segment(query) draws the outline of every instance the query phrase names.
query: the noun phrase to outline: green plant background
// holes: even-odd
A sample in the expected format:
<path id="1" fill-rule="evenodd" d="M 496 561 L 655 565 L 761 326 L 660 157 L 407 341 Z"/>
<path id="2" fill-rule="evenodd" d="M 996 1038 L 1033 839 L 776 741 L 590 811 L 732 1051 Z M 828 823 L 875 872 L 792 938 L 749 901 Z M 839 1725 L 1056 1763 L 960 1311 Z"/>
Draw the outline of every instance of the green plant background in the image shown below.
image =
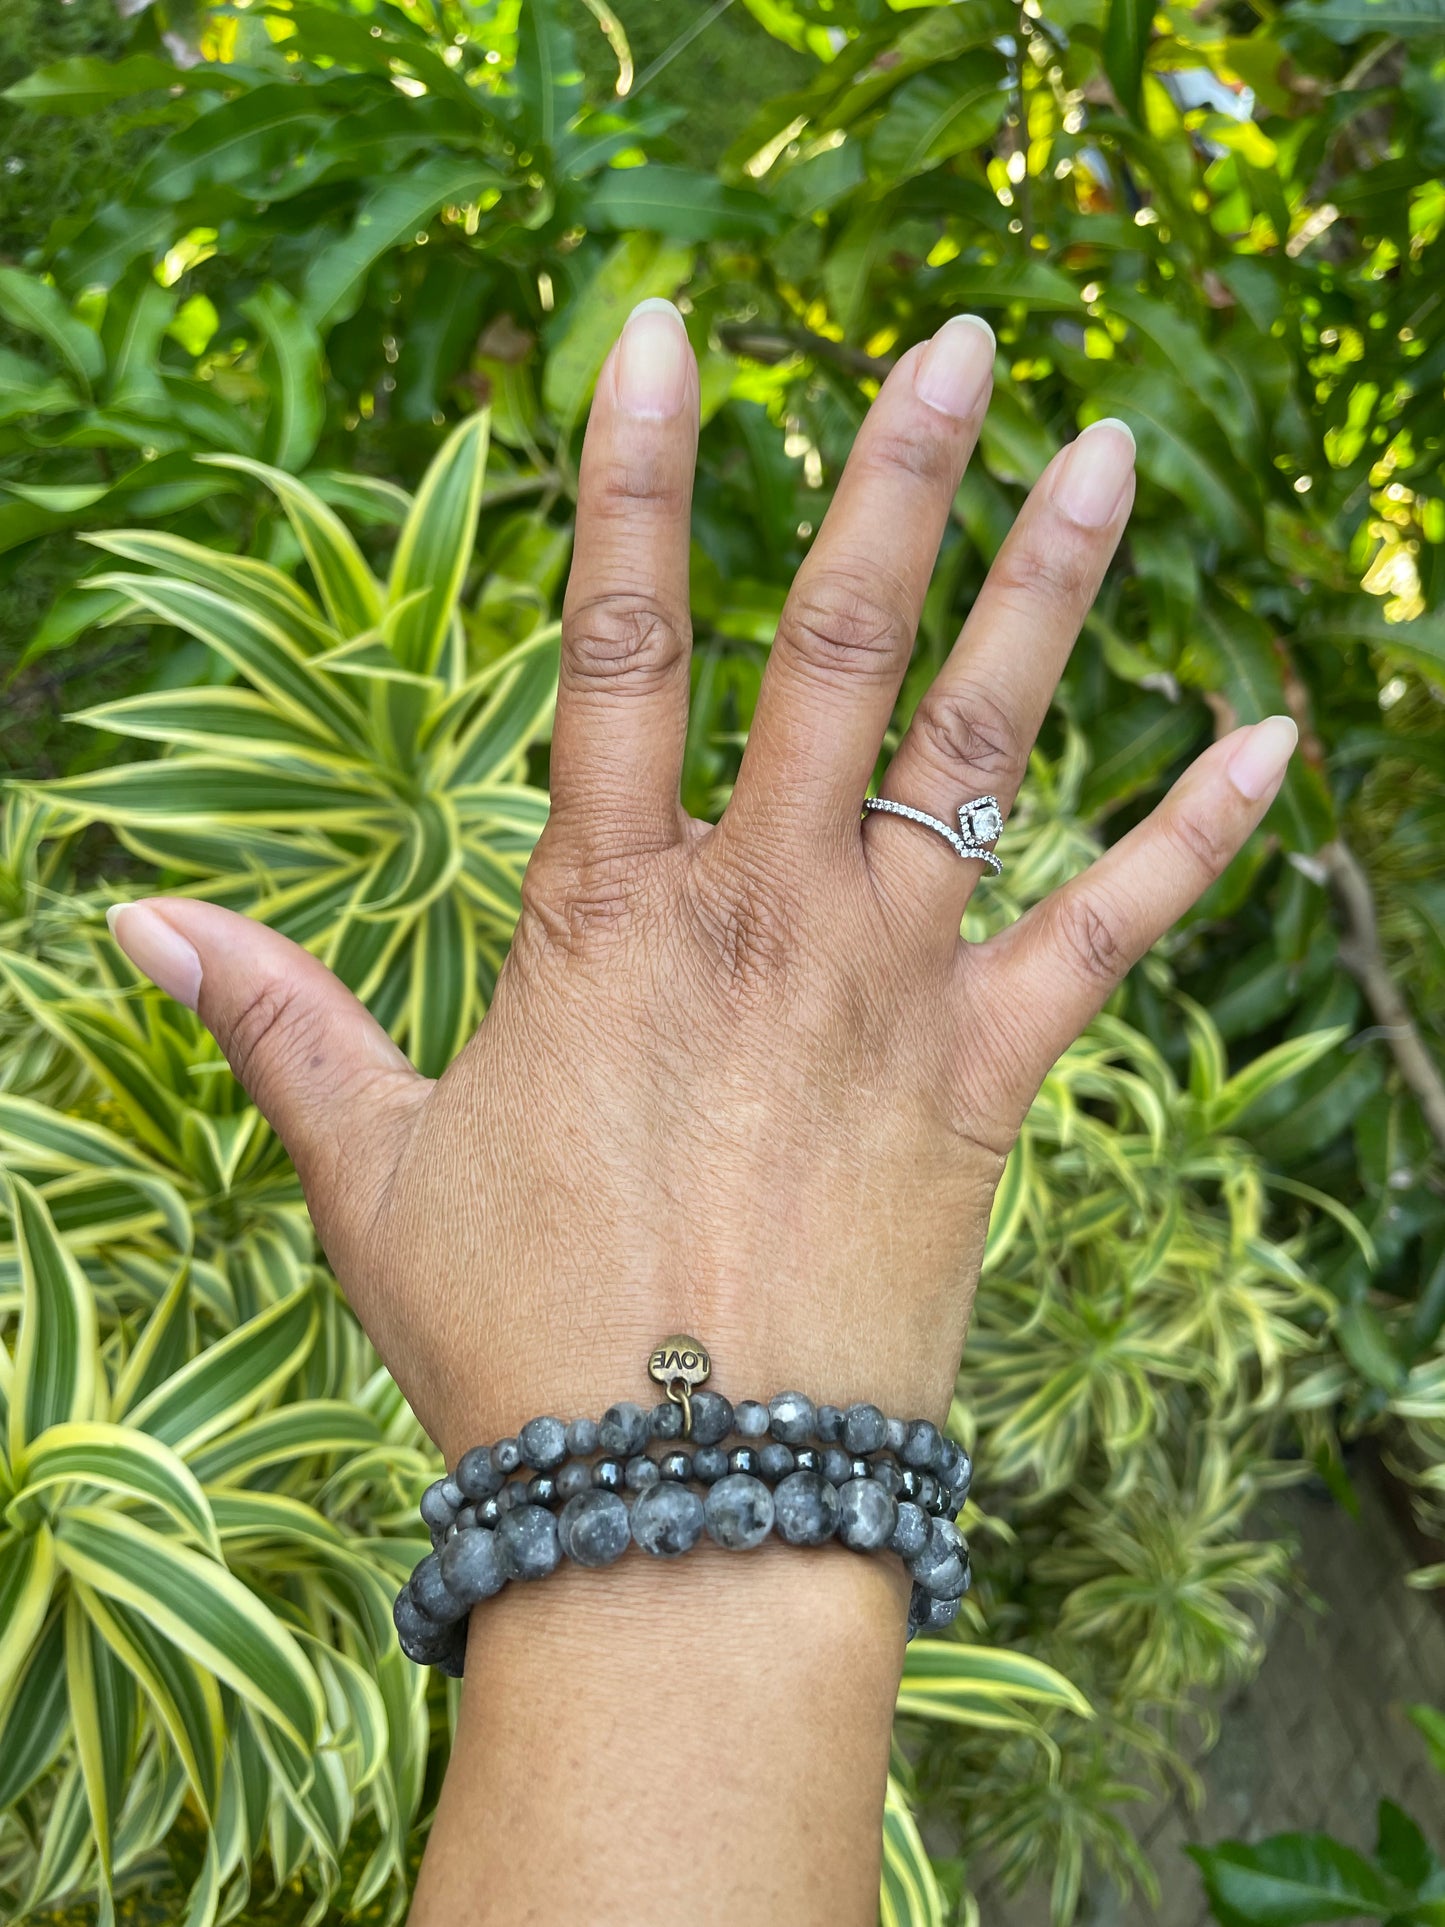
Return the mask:
<path id="1" fill-rule="evenodd" d="M 1155 1888 L 1126 1814 L 1183 1778 L 1226 1687 L 1253 1670 L 1289 1579 L 1288 1548 L 1250 1536 L 1253 1502 L 1271 1484 L 1316 1472 L 1348 1499 L 1352 1442 L 1377 1436 L 1435 1536 L 1445 1535 L 1445 1208 L 1441 1205 L 1442 819 L 1445 23 L 1441 0 L 1290 0 L 1284 7 L 1141 8 L 1135 0 L 736 0 L 730 8 L 569 0 L 168 0 L 138 9 L 19 0 L 0 33 L 0 574 L 10 688 L 0 739 L 14 779 L 0 839 L 0 1384 L 7 1415 L 0 1559 L 0 1906 L 7 1918 L 388 1919 L 400 1909 L 446 1752 L 451 1702 L 392 1653 L 384 1598 L 417 1550 L 412 1504 L 433 1459 L 321 1265 L 288 1164 L 195 1022 L 137 981 L 104 934 L 105 903 L 161 882 L 265 915 L 328 958 L 429 1069 L 443 1064 L 482 1013 L 545 804 L 550 693 L 581 427 L 602 355 L 635 299 L 678 297 L 703 368 L 704 419 L 694 529 L 695 673 L 684 797 L 704 816 L 724 806 L 779 606 L 888 359 L 964 307 L 985 313 L 999 336 L 996 403 L 952 517 L 896 724 L 938 665 L 1029 481 L 1084 421 L 1119 414 L 1139 440 L 1140 495 L 1128 538 L 1065 678 L 1012 824 L 1007 879 L 969 912 L 968 935 L 1012 917 L 1128 827 L 1220 729 L 1287 707 L 1302 725 L 1296 770 L 1252 845 L 1047 1080 L 1003 1180 L 953 1423 L 982 1468 L 969 1524 L 979 1578 L 958 1638 L 915 1646 L 900 1700 L 881 1907 L 885 1921 L 967 1920 L 978 1881 L 1044 1879 L 1060 1924 L 1099 1878 Z"/>

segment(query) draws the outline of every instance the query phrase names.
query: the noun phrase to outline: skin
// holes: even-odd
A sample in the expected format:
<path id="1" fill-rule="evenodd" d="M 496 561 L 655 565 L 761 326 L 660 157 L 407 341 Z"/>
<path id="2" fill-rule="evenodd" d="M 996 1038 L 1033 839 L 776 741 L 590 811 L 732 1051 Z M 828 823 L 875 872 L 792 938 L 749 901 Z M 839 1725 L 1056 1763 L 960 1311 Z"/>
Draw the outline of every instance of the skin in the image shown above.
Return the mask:
<path id="1" fill-rule="evenodd" d="M 116 938 L 141 969 L 198 1010 L 295 1159 L 324 1249 L 366 1330 L 447 1461 L 545 1411 L 568 1417 L 651 1394 L 644 1362 L 659 1336 L 691 1331 L 711 1348 L 716 1386 L 737 1399 L 795 1386 L 818 1398 L 943 1419 L 962 1350 L 991 1199 L 1011 1143 L 1042 1078 L 1129 968 L 1231 861 L 1279 789 L 1296 732 L 1286 717 L 1236 731 L 1209 748 L 1150 817 L 1076 880 L 983 946 L 962 943 L 959 919 L 983 868 L 914 823 L 859 812 L 905 668 L 947 515 L 987 404 L 994 344 L 983 324 L 960 318 L 901 358 L 874 404 L 781 620 L 735 794 L 716 827 L 687 819 L 678 802 L 688 697 L 688 526 L 698 418 L 696 366 L 675 314 L 651 303 L 633 317 L 600 378 L 585 444 L 554 741 L 552 816 L 525 877 L 523 915 L 487 1021 L 440 1081 L 423 1080 L 324 966 L 273 932 L 213 905 L 155 898 L 114 913 Z M 673 1566 L 632 1555 L 604 1574 L 566 1567 L 544 1586 L 509 1589 L 474 1615 L 457 1743 L 414 1900 L 413 1924 L 783 1920 L 859 1926 L 874 1921 L 890 1719 L 903 1653 L 907 1582 L 896 1560 L 768 1546 L 743 1558 L 705 1546 Z M 948 819 L 961 800 L 992 791 L 1009 810 L 1058 677 L 1124 526 L 1133 497 L 1132 439 L 1105 422 L 1062 451 L 1039 480 L 884 778 L 882 792 Z"/>

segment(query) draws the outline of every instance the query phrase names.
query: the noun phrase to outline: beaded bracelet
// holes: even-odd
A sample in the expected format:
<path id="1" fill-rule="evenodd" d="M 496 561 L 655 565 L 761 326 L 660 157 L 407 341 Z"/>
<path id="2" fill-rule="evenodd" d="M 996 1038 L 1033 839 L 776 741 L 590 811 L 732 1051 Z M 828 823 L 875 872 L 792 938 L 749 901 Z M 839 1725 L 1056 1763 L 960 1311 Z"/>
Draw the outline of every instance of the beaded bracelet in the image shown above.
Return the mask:
<path id="1" fill-rule="evenodd" d="M 834 1537 L 857 1551 L 892 1551 L 903 1559 L 913 1579 L 907 1634 L 943 1628 L 956 1617 L 970 1578 L 967 1547 L 951 1518 L 967 1497 L 972 1469 L 967 1454 L 928 1421 L 889 1420 L 873 1405 L 817 1406 L 797 1392 L 734 1406 L 719 1394 L 695 1391 L 711 1371 L 707 1353 L 695 1340 L 680 1337 L 664 1341 L 649 1360 L 649 1370 L 667 1389 L 668 1401 L 649 1413 L 628 1401 L 611 1407 L 601 1421 L 535 1418 L 516 1436 L 464 1453 L 453 1475 L 429 1486 L 420 1506 L 434 1545 L 397 1597 L 394 1615 L 402 1649 L 413 1660 L 459 1677 L 464 1663 L 466 1614 L 509 1582 L 546 1577 L 566 1558 L 589 1568 L 612 1564 L 632 1542 L 659 1559 L 681 1556 L 707 1535 L 729 1550 L 751 1550 L 773 1531 L 787 1544 L 816 1547 Z M 698 1448 L 653 1459 L 642 1450 L 649 1438 L 692 1439 Z M 727 1437 L 764 1438 L 769 1444 L 722 1450 Z M 524 1466 L 534 1477 L 510 1480 Z"/>

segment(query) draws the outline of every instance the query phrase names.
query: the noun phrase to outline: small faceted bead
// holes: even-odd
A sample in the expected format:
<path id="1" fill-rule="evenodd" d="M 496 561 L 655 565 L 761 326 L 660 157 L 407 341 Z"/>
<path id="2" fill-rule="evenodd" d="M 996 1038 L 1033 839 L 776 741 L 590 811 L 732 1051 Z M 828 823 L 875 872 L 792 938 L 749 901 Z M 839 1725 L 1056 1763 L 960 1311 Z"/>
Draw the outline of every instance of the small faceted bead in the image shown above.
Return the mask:
<path id="1" fill-rule="evenodd" d="M 868 1477 L 872 1475 L 873 1461 L 859 1454 L 851 1459 L 850 1464 L 849 1476 L 857 1478 Z"/>
<path id="2" fill-rule="evenodd" d="M 473 1530 L 459 1533 L 447 1546 L 440 1559 L 441 1576 L 449 1591 L 467 1609 L 500 1591 L 507 1581 L 498 1552 L 495 1533 Z"/>
<path id="3" fill-rule="evenodd" d="M 682 1450 L 676 1450 L 663 1456 L 659 1468 L 662 1479 L 674 1481 L 686 1481 L 692 1476 L 692 1453 Z"/>
<path id="4" fill-rule="evenodd" d="M 814 1435 L 819 1442 L 825 1445 L 838 1443 L 842 1436 L 844 1414 L 841 1408 L 831 1404 L 821 1404 L 816 1407 Z"/>
<path id="5" fill-rule="evenodd" d="M 624 1482 L 624 1466 L 617 1458 L 605 1458 L 597 1462 L 592 1469 L 592 1482 L 594 1487 L 616 1492 L 621 1490 Z"/>
<path id="6" fill-rule="evenodd" d="M 601 1449 L 608 1454 L 624 1459 L 642 1450 L 649 1438 L 649 1414 L 640 1406 L 630 1401 L 622 1401 L 608 1408 L 599 1427 L 599 1441 Z"/>
<path id="7" fill-rule="evenodd" d="M 904 1463 L 920 1470 L 928 1470 L 941 1437 L 936 1426 L 925 1420 L 915 1420 L 909 1425 L 901 1456 Z"/>
<path id="8" fill-rule="evenodd" d="M 832 1483 L 840 1486 L 853 1476 L 853 1462 L 849 1455 L 841 1446 L 832 1445 L 823 1448 L 818 1455 L 818 1470 Z"/>
<path id="9" fill-rule="evenodd" d="M 649 1418 L 649 1425 L 652 1438 L 661 1441 L 676 1440 L 682 1436 L 684 1417 L 681 1405 L 671 1400 L 664 1399 L 653 1408 Z"/>
<path id="10" fill-rule="evenodd" d="M 455 1474 L 456 1483 L 469 1501 L 476 1503 L 494 1496 L 503 1483 L 503 1475 L 493 1462 L 491 1451 L 486 1446 L 477 1446 L 465 1453 L 458 1462 Z"/>
<path id="11" fill-rule="evenodd" d="M 552 1505 L 557 1499 L 557 1480 L 549 1474 L 540 1473 L 528 1482 L 527 1490 L 528 1502 L 535 1505 Z"/>
<path id="12" fill-rule="evenodd" d="M 926 1516 L 914 1502 L 904 1500 L 897 1505 L 896 1519 L 888 1547 L 906 1561 L 916 1558 L 927 1546 L 929 1534 L 929 1522 Z"/>
<path id="13" fill-rule="evenodd" d="M 795 1465 L 798 1470 L 817 1473 L 821 1471 L 821 1454 L 817 1449 L 810 1447 L 802 1447 L 795 1452 Z"/>
<path id="14" fill-rule="evenodd" d="M 736 1406 L 734 1412 L 734 1430 L 743 1438 L 758 1439 L 768 1435 L 770 1424 L 769 1409 L 757 1400 L 744 1400 Z"/>
<path id="15" fill-rule="evenodd" d="M 656 1558 L 676 1558 L 695 1547 L 703 1527 L 704 1501 L 687 1486 L 665 1480 L 637 1498 L 632 1509 L 632 1537 L 642 1550 Z"/>
<path id="16" fill-rule="evenodd" d="M 662 1475 L 658 1462 L 645 1454 L 638 1454 L 628 1459 L 624 1468 L 624 1483 L 627 1489 L 634 1492 L 640 1492 L 658 1483 Z"/>
<path id="17" fill-rule="evenodd" d="M 770 1441 L 758 1449 L 759 1471 L 763 1478 L 774 1483 L 787 1476 L 797 1468 L 793 1448 L 778 1441 Z"/>
<path id="18" fill-rule="evenodd" d="M 839 1518 L 836 1535 L 844 1545 L 858 1551 L 873 1551 L 885 1548 L 896 1522 L 897 1503 L 870 1478 L 849 1479 L 838 1491 Z"/>
<path id="19" fill-rule="evenodd" d="M 752 1476 L 735 1474 L 721 1479 L 709 1491 L 704 1502 L 704 1521 L 709 1535 L 718 1545 L 730 1550 L 747 1550 L 758 1546 L 767 1536 L 774 1522 L 775 1506 L 773 1495 L 761 1480 Z"/>
<path id="20" fill-rule="evenodd" d="M 575 1459 L 562 1468 L 556 1476 L 557 1498 L 565 1503 L 579 1494 L 592 1488 L 593 1467 L 589 1464 Z"/>
<path id="21" fill-rule="evenodd" d="M 575 1458 L 589 1458 L 598 1450 L 600 1428 L 597 1421 L 589 1418 L 579 1418 L 571 1421 L 566 1428 L 566 1445 L 568 1454 Z"/>
<path id="22" fill-rule="evenodd" d="M 839 1502 L 837 1489 L 814 1471 L 799 1470 L 781 1481 L 774 1494 L 775 1521 L 778 1534 L 789 1544 L 807 1546 L 821 1545 L 831 1538 L 838 1524 Z"/>
<path id="23" fill-rule="evenodd" d="M 522 1462 L 520 1444 L 516 1438 L 509 1437 L 496 1442 L 491 1449 L 492 1462 L 499 1472 L 506 1476 L 516 1471 Z"/>
<path id="24" fill-rule="evenodd" d="M 437 1480 L 426 1489 L 422 1496 L 419 1509 L 423 1522 L 434 1531 L 441 1532 L 454 1521 L 457 1510 L 445 1496 L 444 1487 L 449 1481 Z"/>
<path id="25" fill-rule="evenodd" d="M 896 1455 L 901 1454 L 907 1435 L 907 1423 L 899 1418 L 888 1418 L 885 1422 L 885 1447 Z"/>
<path id="26" fill-rule="evenodd" d="M 710 1485 L 724 1477 L 728 1469 L 728 1454 L 720 1445 L 700 1446 L 693 1456 L 693 1476 L 700 1482 Z"/>
<path id="27" fill-rule="evenodd" d="M 880 1409 L 872 1404 L 858 1403 L 849 1407 L 846 1411 L 843 1432 L 843 1444 L 850 1453 L 871 1453 L 882 1449 L 886 1438 L 886 1420 Z"/>
<path id="28" fill-rule="evenodd" d="M 502 1566 L 508 1577 L 523 1580 L 534 1580 L 546 1577 L 555 1569 L 560 1559 L 556 1519 L 551 1512 L 539 1506 L 523 1505 L 509 1511 L 499 1524 L 495 1536 Z"/>
<path id="29" fill-rule="evenodd" d="M 535 1470 L 543 1472 L 554 1470 L 564 1462 L 567 1455 L 566 1426 L 556 1417 L 543 1416 L 532 1419 L 523 1427 L 518 1439 L 524 1462 Z"/>
<path id="30" fill-rule="evenodd" d="M 479 1527 L 486 1529 L 494 1528 L 501 1515 L 501 1509 L 496 1498 L 494 1497 L 482 1501 L 474 1508 L 476 1523 Z"/>
<path id="31" fill-rule="evenodd" d="M 621 1556 L 630 1542 L 631 1524 L 625 1502 L 615 1493 L 602 1490 L 593 1490 L 573 1497 L 563 1508 L 557 1522 L 558 1539 L 562 1552 L 573 1562 L 586 1567 L 601 1567 L 612 1563 Z"/>
<path id="32" fill-rule="evenodd" d="M 422 1560 L 413 1572 L 410 1584 L 413 1599 L 422 1612 L 437 1624 L 446 1624 L 458 1618 L 467 1609 L 451 1595 L 442 1578 L 439 1556 L 435 1552 Z"/>
<path id="33" fill-rule="evenodd" d="M 757 1476 L 760 1469 L 760 1457 L 758 1449 L 748 1446 L 733 1448 L 728 1457 L 729 1470 L 733 1475 Z"/>
<path id="34" fill-rule="evenodd" d="M 899 1492 L 902 1497 L 917 1501 L 921 1491 L 921 1476 L 914 1468 L 902 1467 L 899 1471 Z"/>
<path id="35" fill-rule="evenodd" d="M 798 1392 L 784 1392 L 775 1396 L 769 1403 L 770 1429 L 773 1437 L 780 1442 L 796 1446 L 803 1445 L 813 1434 L 816 1416 L 813 1402 Z"/>
<path id="36" fill-rule="evenodd" d="M 892 1496 L 898 1498 L 902 1489 L 902 1473 L 900 1467 L 890 1460 L 870 1461 L 870 1477 Z"/>
<path id="37" fill-rule="evenodd" d="M 709 1391 L 700 1391 L 691 1396 L 692 1420 L 691 1436 L 696 1443 L 706 1446 L 720 1444 L 733 1431 L 734 1411 L 731 1403 L 724 1395 Z"/>

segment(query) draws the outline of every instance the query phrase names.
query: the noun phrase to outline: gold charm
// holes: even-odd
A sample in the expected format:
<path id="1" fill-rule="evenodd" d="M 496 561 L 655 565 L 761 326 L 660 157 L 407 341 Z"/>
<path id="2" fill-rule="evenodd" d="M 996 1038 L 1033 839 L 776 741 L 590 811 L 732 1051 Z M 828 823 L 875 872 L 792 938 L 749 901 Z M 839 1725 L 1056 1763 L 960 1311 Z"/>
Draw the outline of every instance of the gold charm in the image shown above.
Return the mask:
<path id="1" fill-rule="evenodd" d="M 711 1363 L 707 1351 L 698 1341 L 684 1334 L 677 1334 L 662 1340 L 649 1357 L 649 1373 L 653 1379 L 663 1385 L 667 1397 L 683 1408 L 683 1437 L 690 1437 L 692 1427 L 691 1392 L 710 1377 Z"/>

